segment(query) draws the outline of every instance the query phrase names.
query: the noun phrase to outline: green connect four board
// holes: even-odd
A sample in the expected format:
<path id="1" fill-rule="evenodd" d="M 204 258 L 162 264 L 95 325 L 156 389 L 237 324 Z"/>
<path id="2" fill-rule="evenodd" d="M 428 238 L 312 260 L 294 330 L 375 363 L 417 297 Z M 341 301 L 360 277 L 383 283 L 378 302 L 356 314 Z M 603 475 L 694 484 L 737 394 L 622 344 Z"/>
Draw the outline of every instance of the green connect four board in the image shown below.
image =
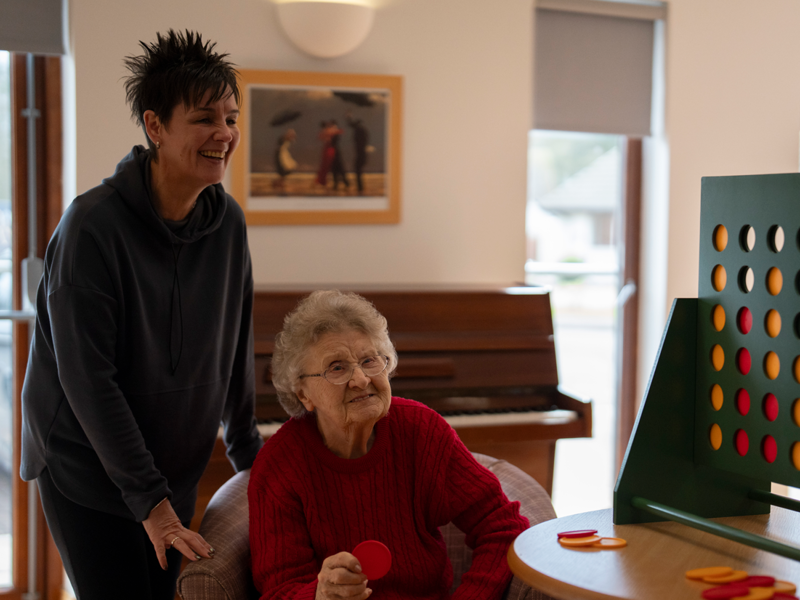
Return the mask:
<path id="1" fill-rule="evenodd" d="M 702 187 L 698 299 L 678 299 L 674 303 L 650 381 L 615 489 L 614 518 L 618 524 L 670 519 L 800 560 L 800 549 L 720 526 L 706 519 L 713 517 L 768 513 L 772 504 L 800 511 L 800 503 L 770 494 L 770 482 L 800 488 L 800 174 L 703 178 Z"/>

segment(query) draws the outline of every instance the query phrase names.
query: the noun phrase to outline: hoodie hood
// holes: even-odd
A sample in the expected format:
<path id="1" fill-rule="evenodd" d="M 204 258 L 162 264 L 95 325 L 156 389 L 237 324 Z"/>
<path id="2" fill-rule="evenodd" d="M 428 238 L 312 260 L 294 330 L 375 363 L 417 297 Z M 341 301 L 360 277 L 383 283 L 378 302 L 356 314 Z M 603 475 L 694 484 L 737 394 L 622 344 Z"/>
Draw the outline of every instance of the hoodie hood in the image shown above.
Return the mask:
<path id="1" fill-rule="evenodd" d="M 111 177 L 104 179 L 103 183 L 114 188 L 126 204 L 159 239 L 171 244 L 191 243 L 217 230 L 222 223 L 227 207 L 227 196 L 221 184 L 211 185 L 204 189 L 198 197 L 195 209 L 191 211 L 186 225 L 175 231 L 171 230 L 158 214 L 152 201 L 151 178 L 151 152 L 139 144 L 133 147 L 130 153 L 118 163 L 115 173 Z"/>

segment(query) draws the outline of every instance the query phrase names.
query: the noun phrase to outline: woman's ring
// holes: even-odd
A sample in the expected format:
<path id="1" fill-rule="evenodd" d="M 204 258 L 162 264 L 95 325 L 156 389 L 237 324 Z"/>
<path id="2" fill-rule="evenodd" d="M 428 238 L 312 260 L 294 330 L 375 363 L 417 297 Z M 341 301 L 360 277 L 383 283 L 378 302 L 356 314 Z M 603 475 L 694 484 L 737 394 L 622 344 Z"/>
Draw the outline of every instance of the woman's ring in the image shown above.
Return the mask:
<path id="1" fill-rule="evenodd" d="M 181 539 L 179 538 L 181 537 L 177 536 L 170 542 L 169 546 L 172 547 L 174 547 L 174 544 L 176 540 Z"/>

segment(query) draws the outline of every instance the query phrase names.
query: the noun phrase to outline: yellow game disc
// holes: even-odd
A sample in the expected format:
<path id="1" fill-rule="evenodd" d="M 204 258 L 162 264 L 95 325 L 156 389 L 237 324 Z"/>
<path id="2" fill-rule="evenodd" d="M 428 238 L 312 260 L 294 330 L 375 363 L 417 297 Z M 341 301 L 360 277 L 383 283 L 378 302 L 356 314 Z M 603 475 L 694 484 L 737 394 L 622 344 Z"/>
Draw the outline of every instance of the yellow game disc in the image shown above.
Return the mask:
<path id="1" fill-rule="evenodd" d="M 794 376 L 797 382 L 800 383 L 800 356 L 799 356 L 795 359 L 793 367 L 794 375 Z"/>
<path id="2" fill-rule="evenodd" d="M 793 407 L 793 419 L 795 424 L 800 428 L 800 398 L 795 400 Z"/>
<path id="3" fill-rule="evenodd" d="M 780 370 L 780 361 L 778 356 L 775 352 L 771 351 L 766 354 L 764 361 L 764 368 L 766 376 L 770 379 L 773 380 L 778 377 Z"/>
<path id="4" fill-rule="evenodd" d="M 685 574 L 688 579 L 701 580 L 706 577 L 723 576 L 733 573 L 733 569 L 729 567 L 707 567 L 705 568 L 700 568 L 687 571 Z"/>
<path id="5" fill-rule="evenodd" d="M 711 391 L 711 402 L 714 410 L 719 411 L 723 405 L 724 397 L 722 389 L 718 384 L 713 384 Z"/>
<path id="6" fill-rule="evenodd" d="M 709 435 L 709 439 L 712 446 L 714 450 L 718 450 L 722 444 L 722 433 L 721 428 L 716 423 L 711 426 Z"/>
<path id="7" fill-rule="evenodd" d="M 778 336 L 781 330 L 781 317 L 777 310 L 772 309 L 767 312 L 765 320 L 765 326 L 767 334 L 773 338 Z"/>
<path id="8" fill-rule="evenodd" d="M 562 546 L 569 547 L 580 547 L 591 546 L 596 542 L 600 541 L 601 537 L 594 535 L 592 536 L 583 537 L 579 538 L 559 538 L 559 542 Z"/>
<path id="9" fill-rule="evenodd" d="M 723 225 L 718 225 L 714 231 L 714 238 L 713 243 L 714 247 L 717 251 L 722 252 L 726 248 L 728 241 L 728 233 L 726 227 Z"/>
<path id="10" fill-rule="evenodd" d="M 715 584 L 728 583 L 745 580 L 749 575 L 746 571 L 738 570 L 734 570 L 733 572 L 727 575 L 719 576 L 712 576 L 704 577 L 702 581 Z"/>
<path id="11" fill-rule="evenodd" d="M 720 305 L 715 305 L 712 312 L 712 319 L 713 325 L 716 331 L 722 331 L 725 325 L 726 317 L 724 308 Z"/>
<path id="12" fill-rule="evenodd" d="M 776 581 L 772 588 L 774 591 L 779 592 L 791 594 L 795 594 L 797 587 L 794 583 L 786 581 Z"/>
<path id="13" fill-rule="evenodd" d="M 767 288 L 769 293 L 774 296 L 779 294 L 782 288 L 783 282 L 782 272 L 776 267 L 772 267 L 768 272 L 767 277 Z"/>
<path id="14" fill-rule="evenodd" d="M 792 462 L 794 466 L 797 470 L 800 470 L 800 442 L 793 443 L 792 452 Z"/>
<path id="15" fill-rule="evenodd" d="M 725 357 L 723 348 L 718 344 L 713 346 L 711 356 L 712 364 L 713 368 L 717 371 L 721 370 L 724 364 Z"/>
<path id="16" fill-rule="evenodd" d="M 725 288 L 727 280 L 727 276 L 725 268 L 721 265 L 716 265 L 713 270 L 712 275 L 712 285 L 715 291 L 720 292 Z"/>
<path id="17" fill-rule="evenodd" d="M 736 600 L 769 600 L 773 597 L 774 593 L 773 588 L 755 587 L 750 587 L 749 589 L 750 593 L 748 595 L 736 597 Z"/>
<path id="18" fill-rule="evenodd" d="M 621 538 L 607 537 L 602 537 L 599 541 L 592 544 L 592 547 L 597 547 L 603 549 L 616 549 L 624 547 L 627 545 L 627 541 Z"/>

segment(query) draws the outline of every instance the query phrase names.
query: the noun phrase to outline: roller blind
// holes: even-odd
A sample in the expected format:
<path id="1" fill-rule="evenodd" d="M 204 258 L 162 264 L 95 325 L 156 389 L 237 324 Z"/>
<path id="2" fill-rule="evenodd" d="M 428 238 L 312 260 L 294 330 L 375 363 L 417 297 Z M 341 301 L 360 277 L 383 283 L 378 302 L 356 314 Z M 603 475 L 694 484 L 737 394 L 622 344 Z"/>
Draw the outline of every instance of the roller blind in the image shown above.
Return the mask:
<path id="1" fill-rule="evenodd" d="M 0 50 L 38 54 L 65 54 L 67 50 L 67 0 L 0 0 Z"/>
<path id="2" fill-rule="evenodd" d="M 654 20 L 645 18 L 634 18 L 536 8 L 535 46 L 534 125 L 537 129 L 561 130 L 646 136 L 651 133 L 651 107 L 653 70 Z"/>

